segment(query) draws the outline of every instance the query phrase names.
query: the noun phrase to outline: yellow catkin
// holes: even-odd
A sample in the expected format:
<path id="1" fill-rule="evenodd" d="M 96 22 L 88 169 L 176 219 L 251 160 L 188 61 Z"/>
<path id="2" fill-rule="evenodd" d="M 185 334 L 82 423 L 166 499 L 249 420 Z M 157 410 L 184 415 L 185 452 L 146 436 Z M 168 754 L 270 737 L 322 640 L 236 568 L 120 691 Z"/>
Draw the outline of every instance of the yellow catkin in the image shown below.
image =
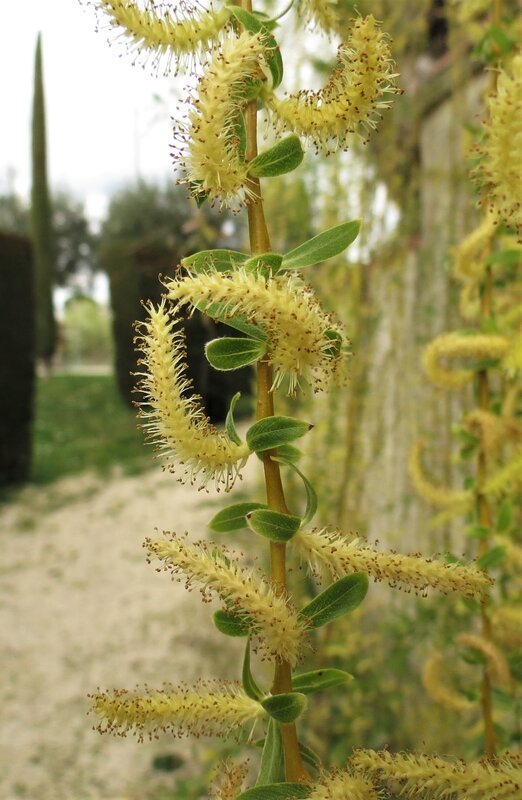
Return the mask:
<path id="1" fill-rule="evenodd" d="M 297 7 L 297 11 L 300 17 L 313 29 L 317 28 L 328 34 L 332 34 L 340 31 L 340 20 L 337 0 L 333 2 L 326 0 L 299 0 Z"/>
<path id="2" fill-rule="evenodd" d="M 144 734 L 152 738 L 159 733 L 172 733 L 178 735 L 225 735 L 241 726 L 267 715 L 261 705 L 249 697 L 238 684 L 217 681 L 209 682 L 201 681 L 194 687 L 164 685 L 163 689 L 155 690 L 146 687 L 141 691 L 114 690 L 91 695 L 92 713 L 102 718 L 97 728 L 102 733 L 107 732 L 124 736 L 131 730 L 142 741 Z"/>
<path id="3" fill-rule="evenodd" d="M 504 656 L 494 643 L 480 636 L 473 634 L 460 634 L 457 638 L 457 643 L 481 653 L 488 662 L 488 671 L 493 682 L 504 688 L 508 688 L 511 683 L 511 676 L 509 667 Z"/>
<path id="4" fill-rule="evenodd" d="M 247 183 L 248 166 L 240 150 L 237 129 L 237 117 L 244 105 L 243 90 L 247 80 L 260 76 L 261 57 L 265 50 L 261 35 L 244 32 L 240 36 L 230 35 L 225 38 L 211 56 L 204 73 L 198 83 L 190 105 L 186 130 L 178 130 L 174 132 L 180 143 L 180 161 L 185 174 L 183 181 L 195 195 L 208 195 L 211 202 L 236 209 L 253 197 Z"/>
<path id="5" fill-rule="evenodd" d="M 242 763 L 234 764 L 225 761 L 217 770 L 212 784 L 209 788 L 209 794 L 210 800 L 234 800 L 240 793 L 248 771 L 248 763 Z"/>
<path id="6" fill-rule="evenodd" d="M 507 759 L 493 763 L 487 762 L 477 762 L 449 761 L 438 757 L 415 754 L 392 754 L 386 751 L 358 750 L 350 760 L 355 768 L 364 770 L 373 778 L 383 782 L 400 783 L 400 796 L 420 800 L 483 800 L 520 800 L 522 787 L 522 770 Z"/>
<path id="7" fill-rule="evenodd" d="M 475 704 L 448 685 L 447 678 L 447 674 L 446 661 L 440 653 L 433 653 L 427 660 L 424 665 L 422 671 L 422 683 L 431 698 L 438 704 L 450 710 L 458 712 L 467 711 L 475 708 Z"/>
<path id="8" fill-rule="evenodd" d="M 475 373 L 472 369 L 465 370 L 441 366 L 441 360 L 466 359 L 502 359 L 506 354 L 509 348 L 509 339 L 503 336 L 483 334 L 467 335 L 452 332 L 438 337 L 428 345 L 423 354 L 422 364 L 426 375 L 433 384 L 445 389 L 451 389 L 458 388 L 468 383 L 473 377 Z"/>
<path id="9" fill-rule="evenodd" d="M 148 438 L 167 459 L 173 459 L 183 467 L 181 481 L 185 478 L 194 481 L 199 474 L 203 485 L 213 478 L 218 485 L 224 484 L 226 489 L 230 488 L 249 455 L 247 446 L 233 443 L 226 434 L 217 431 L 210 423 L 200 405 L 185 393 L 192 387 L 185 375 L 185 355 L 184 336 L 174 316 L 167 311 L 163 302 L 156 310 L 152 305 L 148 307 L 150 318 L 139 326 L 137 345 L 143 355 L 138 364 L 146 370 L 137 374 L 141 377 L 139 389 L 142 395 L 139 415 Z M 172 466 L 172 471 L 179 472 L 179 468 Z"/>
<path id="10" fill-rule="evenodd" d="M 276 594 L 268 581 L 262 576 L 243 568 L 227 556 L 227 552 L 213 543 L 204 541 L 189 543 L 174 533 L 164 532 L 166 538 L 156 540 L 146 539 L 144 545 L 150 555 L 159 559 L 174 576 L 186 575 L 188 585 L 200 584 L 204 598 L 211 592 L 215 593 L 226 605 L 229 610 L 236 612 L 252 627 L 260 652 L 267 657 L 282 657 L 295 666 L 303 646 L 305 627 L 285 597 Z"/>
<path id="11" fill-rule="evenodd" d="M 314 784 L 308 796 L 308 800 L 379 800 L 379 795 L 369 779 L 367 779 L 362 775 L 357 775 L 351 770 L 342 770 L 334 771 L 330 774 L 324 773 L 316 784 Z"/>
<path id="12" fill-rule="evenodd" d="M 456 490 L 431 483 L 425 475 L 422 466 L 421 459 L 424 446 L 422 442 L 418 441 L 412 447 L 409 454 L 407 467 L 409 476 L 413 486 L 417 492 L 424 500 L 437 506 L 446 507 L 450 507 L 454 506 L 459 509 L 467 507 L 471 503 L 473 498 L 472 493 L 466 490 Z"/>
<path id="13" fill-rule="evenodd" d="M 492 474 L 485 482 L 481 489 L 482 493 L 492 497 L 497 498 L 504 494 L 508 493 L 522 484 L 522 450 L 520 450 L 504 465 Z"/>
<path id="14" fill-rule="evenodd" d="M 488 98 L 488 117 L 484 125 L 484 139 L 477 148 L 480 160 L 473 174 L 481 186 L 484 202 L 499 221 L 515 229 L 520 239 L 522 235 L 522 171 L 520 167 L 522 160 L 522 53 L 515 55 L 508 67 L 499 71 L 495 93 Z"/>
<path id="15" fill-rule="evenodd" d="M 465 430 L 479 438 L 482 450 L 490 456 L 496 455 L 499 449 L 508 437 L 510 433 L 510 427 L 503 418 L 497 415 L 483 409 L 475 409 L 463 419 L 462 426 Z"/>
<path id="16" fill-rule="evenodd" d="M 461 241 L 454 251 L 454 275 L 461 280 L 478 279 L 484 275 L 485 269 L 485 261 L 490 249 L 496 226 L 494 219 L 490 214 L 487 214 L 479 225 Z"/>
<path id="17" fill-rule="evenodd" d="M 269 342 L 269 356 L 274 366 L 274 388 L 288 380 L 290 394 L 298 387 L 300 378 L 312 384 L 316 390 L 323 389 L 329 381 L 344 374 L 346 342 L 342 328 L 332 317 L 321 309 L 313 291 L 294 273 L 267 279 L 239 268 L 230 273 L 222 273 L 212 270 L 175 281 L 166 281 L 167 297 L 180 307 L 187 305 L 192 309 L 197 306 L 202 311 L 215 303 L 220 304 L 222 312 L 231 316 L 238 315 L 255 324 L 267 335 Z"/>
<path id="18" fill-rule="evenodd" d="M 509 349 L 503 359 L 502 365 L 509 377 L 513 377 L 522 371 L 522 332 L 511 338 Z"/>
<path id="19" fill-rule="evenodd" d="M 496 546 L 504 548 L 506 555 L 502 567 L 503 569 L 514 577 L 519 577 L 522 581 L 522 548 L 521 544 L 513 542 L 509 536 L 503 535 L 498 535 L 494 537 L 494 542 Z"/>
<path id="20" fill-rule="evenodd" d="M 375 128 L 380 117 L 380 111 L 390 106 L 392 95 L 398 91 L 394 84 L 395 74 L 387 35 L 381 31 L 374 17 L 370 15 L 354 21 L 348 40 L 339 47 L 336 65 L 328 83 L 319 91 L 303 90 L 279 100 L 275 95 L 267 94 L 265 99 L 268 107 L 274 115 L 274 124 L 281 129 L 289 129 L 311 141 L 318 149 L 325 150 L 347 147 L 350 136 L 357 131 L 368 132 Z"/>
<path id="21" fill-rule="evenodd" d="M 375 580 L 388 582 L 391 586 L 421 592 L 431 588 L 444 592 L 456 592 L 468 597 L 483 597 L 492 585 L 492 581 L 484 572 L 473 567 L 457 564 L 449 564 L 437 560 L 427 559 L 419 555 L 407 555 L 379 552 L 363 541 L 346 536 L 336 531 L 319 530 L 309 531 L 299 530 L 290 542 L 296 546 L 301 554 L 315 567 L 327 567 L 334 576 L 338 577 L 355 572 L 364 572 L 370 574 Z"/>
<path id="22" fill-rule="evenodd" d="M 155 67 L 163 61 L 165 74 L 169 72 L 172 66 L 176 72 L 183 66 L 188 57 L 204 52 L 215 41 L 229 20 L 230 12 L 225 6 L 217 9 L 211 6 L 207 11 L 195 5 L 191 8 L 188 4 L 180 4 L 179 8 L 162 4 L 161 9 L 149 2 L 145 8 L 133 0 L 94 0 L 94 6 L 108 20 L 111 27 L 121 32 L 133 50 L 140 54 L 144 52 L 152 57 Z"/>

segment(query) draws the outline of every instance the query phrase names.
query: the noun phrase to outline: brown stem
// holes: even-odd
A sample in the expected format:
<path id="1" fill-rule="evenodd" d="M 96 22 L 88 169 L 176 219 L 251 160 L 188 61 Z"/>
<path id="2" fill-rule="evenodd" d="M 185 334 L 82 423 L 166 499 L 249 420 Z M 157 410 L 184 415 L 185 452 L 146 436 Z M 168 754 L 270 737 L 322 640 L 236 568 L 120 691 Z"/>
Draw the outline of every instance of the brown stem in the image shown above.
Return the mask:
<path id="1" fill-rule="evenodd" d="M 270 243 L 261 196 L 259 178 L 249 178 L 248 184 L 249 194 L 255 198 L 248 204 L 248 218 L 250 245 L 252 255 L 270 251 Z M 281 724 L 281 732 L 285 764 L 285 776 L 287 781 L 308 783 L 311 779 L 301 759 L 295 724 Z M 263 462 L 268 508 L 288 514 L 281 477 L 279 464 L 271 459 L 275 451 L 267 451 L 263 456 Z M 257 401 L 256 416 L 257 420 L 274 415 L 274 405 L 272 388 L 273 380 L 273 373 L 270 361 L 266 358 L 259 361 L 257 365 Z M 286 544 L 270 542 L 271 579 L 276 591 L 280 594 L 286 594 Z M 257 105 L 255 100 L 248 104 L 245 113 L 247 140 L 245 157 L 248 162 L 257 155 Z M 290 664 L 285 659 L 277 659 L 274 666 L 274 676 L 271 690 L 273 694 L 292 691 L 292 677 Z M 251 0 L 241 0 L 242 7 L 249 11 L 253 10 Z"/>

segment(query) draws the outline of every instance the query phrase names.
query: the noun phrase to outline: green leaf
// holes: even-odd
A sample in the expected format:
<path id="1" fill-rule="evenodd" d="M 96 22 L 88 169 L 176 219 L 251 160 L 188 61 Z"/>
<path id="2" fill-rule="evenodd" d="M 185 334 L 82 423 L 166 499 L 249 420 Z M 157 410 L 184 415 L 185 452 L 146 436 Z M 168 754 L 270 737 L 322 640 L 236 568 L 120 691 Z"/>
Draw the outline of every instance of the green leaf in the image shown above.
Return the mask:
<path id="1" fill-rule="evenodd" d="M 496 528 L 498 532 L 502 533 L 507 531 L 511 525 L 512 517 L 512 504 L 510 498 L 505 498 L 501 504 L 498 512 Z"/>
<path id="2" fill-rule="evenodd" d="M 324 668 L 326 669 L 315 670 L 310 672 L 294 675 L 292 679 L 292 686 L 293 690 L 305 694 L 309 694 L 313 693 L 342 684 L 353 679 L 352 675 L 342 670 L 334 668 Z"/>
<path id="3" fill-rule="evenodd" d="M 280 723 L 287 724 L 294 722 L 303 712 L 307 706 L 308 701 L 304 694 L 296 692 L 283 693 L 270 696 L 261 701 L 261 704 L 271 717 Z"/>
<path id="4" fill-rule="evenodd" d="M 246 440 L 251 452 L 262 452 L 290 442 L 301 437 L 310 430 L 313 426 L 309 424 L 293 418 L 282 416 L 271 416 L 260 420 L 250 427 L 246 435 Z"/>
<path id="5" fill-rule="evenodd" d="M 232 4 L 229 8 L 235 17 L 247 31 L 254 33 L 263 32 L 263 42 L 267 49 L 265 56 L 266 61 L 272 76 L 272 84 L 273 88 L 277 88 L 281 82 L 283 75 L 283 62 L 279 48 L 275 39 L 266 26 L 254 15 L 254 14 Z"/>
<path id="6" fill-rule="evenodd" d="M 303 454 L 301 450 L 292 445 L 288 444 L 278 445 L 278 459 L 283 463 L 287 465 L 291 465 L 297 461 L 301 458 Z"/>
<path id="7" fill-rule="evenodd" d="M 220 303 L 215 303 L 203 300 L 194 304 L 195 308 L 204 313 L 210 317 L 244 333 L 251 338 L 266 342 L 268 337 L 261 329 L 247 322 L 245 318 L 240 316 L 231 315 L 227 308 L 226 304 Z"/>
<path id="8" fill-rule="evenodd" d="M 281 542 L 287 542 L 293 537 L 301 525 L 301 518 L 297 516 L 286 514 L 268 509 L 259 509 L 248 513 L 246 518 L 249 526 L 254 532 L 272 541 Z"/>
<path id="9" fill-rule="evenodd" d="M 278 782 L 284 780 L 284 755 L 280 727 L 274 719 L 270 718 L 264 743 L 259 773 L 256 782 L 256 786 L 264 785 Z"/>
<path id="10" fill-rule="evenodd" d="M 181 266 L 188 268 L 194 273 L 198 273 L 213 269 L 220 272 L 231 271 L 235 269 L 249 259 L 250 255 L 229 249 L 214 249 L 201 251 L 184 258 L 181 261 Z"/>
<path id="11" fill-rule="evenodd" d="M 240 159 L 244 161 L 246 151 L 247 137 L 246 125 L 244 116 L 240 109 L 238 110 L 234 121 L 234 125 L 231 131 L 234 138 L 237 139 L 237 148 Z"/>
<path id="12" fill-rule="evenodd" d="M 320 627 L 357 608 L 364 598 L 368 589 L 368 576 L 363 573 L 356 573 L 344 577 L 332 584 L 309 603 L 299 612 L 299 616 L 307 620 L 312 627 Z"/>
<path id="13" fill-rule="evenodd" d="M 273 460 L 283 463 L 287 466 L 291 467 L 299 476 L 303 482 L 306 494 L 306 507 L 304 515 L 302 519 L 302 526 L 308 524 L 316 513 L 318 505 L 318 500 L 317 495 L 311 483 L 301 471 L 293 462 L 289 461 L 280 455 L 282 448 L 278 448 L 278 456 L 273 458 Z"/>
<path id="14" fill-rule="evenodd" d="M 502 250 L 491 254 L 486 260 L 486 264 L 491 265 L 499 264 L 508 266 L 513 265 L 517 265 L 522 259 L 522 251 L 519 249 L 511 249 L 509 250 Z"/>
<path id="15" fill-rule="evenodd" d="M 242 671 L 242 682 L 245 692 L 251 699 L 260 700 L 266 696 L 266 692 L 263 692 L 255 680 L 251 672 L 250 663 L 250 637 L 249 635 L 246 645 Z"/>
<path id="16" fill-rule="evenodd" d="M 279 270 L 281 266 L 283 256 L 279 254 L 270 252 L 251 257 L 243 265 L 246 272 L 262 275 L 266 279 L 276 274 Z"/>
<path id="17" fill-rule="evenodd" d="M 250 632 L 249 626 L 237 615 L 224 610 L 217 610 L 213 616 L 213 620 L 216 627 L 219 631 L 225 635 L 233 637 L 239 637 L 248 636 Z"/>
<path id="18" fill-rule="evenodd" d="M 234 370 L 252 363 L 262 358 L 266 351 L 266 343 L 257 339 L 233 337 L 225 337 L 209 341 L 205 346 L 205 355 L 210 364 L 216 369 L 222 371 L 227 371 Z"/>
<path id="19" fill-rule="evenodd" d="M 241 396 L 241 392 L 238 392 L 232 397 L 225 421 L 225 428 L 229 438 L 233 442 L 239 445 L 243 443 L 236 429 L 234 418 L 234 411 L 237 403 Z"/>
<path id="20" fill-rule="evenodd" d="M 304 762 L 313 768 L 317 770 L 321 769 L 321 760 L 318 754 L 306 745 L 299 741 L 299 750 L 302 758 Z"/>
<path id="21" fill-rule="evenodd" d="M 491 530 L 488 526 L 478 525 L 474 525 L 467 530 L 467 534 L 470 538 L 477 539 L 483 539 L 487 538 L 490 534 Z"/>
<path id="22" fill-rule="evenodd" d="M 502 546 L 497 546 L 492 548 L 481 556 L 477 561 L 477 565 L 480 569 L 485 570 L 495 569 L 497 567 L 501 564 L 506 555 L 506 548 Z"/>
<path id="23" fill-rule="evenodd" d="M 293 798 L 298 798 L 304 800 L 308 797 L 312 790 L 310 785 L 299 783 L 283 782 L 285 783 L 276 783 L 256 786 L 238 795 L 234 800 L 290 800 Z"/>
<path id="24" fill-rule="evenodd" d="M 219 511 L 208 523 L 208 527 L 214 532 L 221 533 L 242 529 L 247 527 L 246 514 L 261 508 L 266 508 L 266 504 L 254 502 L 244 502 L 231 505 Z"/>
<path id="25" fill-rule="evenodd" d="M 299 137 L 295 135 L 291 135 L 279 141 L 272 147 L 256 156 L 253 160 L 249 162 L 248 168 L 249 174 L 255 177 L 272 177 L 287 173 L 298 167 L 303 160 L 304 154 Z"/>
<path id="26" fill-rule="evenodd" d="M 360 220 L 354 220 L 334 227 L 315 236 L 283 256 L 282 269 L 298 269 L 319 263 L 340 253 L 348 247 L 356 238 L 360 229 Z"/>

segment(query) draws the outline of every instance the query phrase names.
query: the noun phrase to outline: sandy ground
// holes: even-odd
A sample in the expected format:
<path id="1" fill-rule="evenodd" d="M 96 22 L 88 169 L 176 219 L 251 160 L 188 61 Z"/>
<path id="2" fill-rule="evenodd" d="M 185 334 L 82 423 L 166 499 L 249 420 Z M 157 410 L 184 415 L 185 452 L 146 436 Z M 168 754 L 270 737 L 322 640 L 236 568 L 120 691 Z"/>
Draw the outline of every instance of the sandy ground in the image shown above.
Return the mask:
<path id="1" fill-rule="evenodd" d="M 0 521 L 0 711 L 0 800 L 27 798 L 42 800 L 108 800 L 140 796 L 140 789 L 158 779 L 150 764 L 155 754 L 168 752 L 186 756 L 193 745 L 187 740 L 169 740 L 140 744 L 130 736 L 124 739 L 102 736 L 92 730 L 93 719 L 87 716 L 87 694 L 99 687 L 132 687 L 138 682 L 152 685 L 204 677 L 231 676 L 229 665 L 239 644 L 233 641 L 224 649 L 223 640 L 212 626 L 210 608 L 202 604 L 197 593 L 188 594 L 182 586 L 147 565 L 141 543 L 155 528 L 191 532 L 198 538 L 204 534 L 205 524 L 218 508 L 218 496 L 178 485 L 172 477 L 155 470 L 136 477 L 115 477 L 104 481 L 89 475 L 66 479 L 46 489 L 27 488 L 2 513 Z M 233 501 L 242 499 L 235 490 Z"/>

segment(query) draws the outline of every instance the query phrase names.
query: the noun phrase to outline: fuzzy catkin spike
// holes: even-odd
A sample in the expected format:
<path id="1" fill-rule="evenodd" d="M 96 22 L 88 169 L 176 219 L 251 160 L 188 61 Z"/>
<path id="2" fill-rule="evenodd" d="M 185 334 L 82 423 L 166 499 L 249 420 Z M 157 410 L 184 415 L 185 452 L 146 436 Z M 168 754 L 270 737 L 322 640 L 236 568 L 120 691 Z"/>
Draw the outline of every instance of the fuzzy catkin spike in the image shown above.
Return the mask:
<path id="1" fill-rule="evenodd" d="M 518 648 L 522 647 L 522 605 L 510 605 L 503 605 L 494 611 L 491 618 L 494 633 L 494 637 L 501 645 L 513 648 Z"/>
<path id="2" fill-rule="evenodd" d="M 315 390 L 324 389 L 330 380 L 343 378 L 347 343 L 341 325 L 322 310 L 311 288 L 305 285 L 297 274 L 292 273 L 267 279 L 239 268 L 226 274 L 213 270 L 178 280 L 166 281 L 167 298 L 176 303 L 178 308 L 187 305 L 192 309 L 196 307 L 203 311 L 213 304 L 219 304 L 224 314 L 240 316 L 262 329 L 269 339 L 270 359 L 274 366 L 274 389 L 288 379 L 289 393 L 294 394 L 301 378 L 312 384 Z"/>
<path id="3" fill-rule="evenodd" d="M 498 648 L 490 641 L 481 636 L 473 634 L 460 634 L 457 638 L 457 643 L 474 650 L 482 654 L 488 662 L 488 671 L 494 683 L 504 688 L 509 688 L 512 680 L 508 664 L 504 656 Z"/>
<path id="4" fill-rule="evenodd" d="M 454 761 L 450 762 L 438 757 L 413 754 L 391 754 L 384 751 L 358 750 L 350 760 L 355 769 L 363 769 L 378 781 L 400 783 L 399 796 L 419 800 L 485 800 L 489 798 L 497 800 L 519 800 L 522 789 L 522 770 L 507 760 L 490 763 Z"/>
<path id="5" fill-rule="evenodd" d="M 282 657 L 295 666 L 303 646 L 305 627 L 284 597 L 276 594 L 264 576 L 258 576 L 251 570 L 244 569 L 233 560 L 228 558 L 226 551 L 209 542 L 188 543 L 174 533 L 164 532 L 167 538 L 156 540 L 146 539 L 144 544 L 149 554 L 164 562 L 165 568 L 172 571 L 173 576 L 183 574 L 187 576 L 187 584 L 194 582 L 201 585 L 204 598 L 207 592 L 214 592 L 227 606 L 230 610 L 239 614 L 251 625 L 258 641 L 260 651 L 267 657 Z"/>
<path id="6" fill-rule="evenodd" d="M 480 160 L 474 172 L 474 177 L 481 186 L 484 201 L 499 221 L 516 229 L 520 242 L 522 235 L 522 173 L 520 166 L 522 159 L 522 53 L 518 53 L 512 60 L 509 68 L 500 70 L 497 81 L 496 92 L 487 99 L 489 115 L 484 125 L 484 141 L 477 147 Z"/>
<path id="7" fill-rule="evenodd" d="M 262 35 L 244 32 L 239 36 L 229 35 L 221 43 L 220 48 L 214 51 L 196 88 L 188 115 L 188 124 L 186 130 L 176 130 L 175 135 L 180 142 L 180 157 L 185 176 L 182 182 L 186 184 L 194 195 L 208 195 L 211 202 L 218 202 L 221 207 L 237 208 L 255 197 L 247 182 L 248 166 L 240 150 L 240 144 L 237 131 L 238 117 L 246 103 L 243 95 L 248 80 L 262 77 L 263 55 L 265 51 Z"/>
<path id="8" fill-rule="evenodd" d="M 478 334 L 469 336 L 453 332 L 438 337 L 430 343 L 424 352 L 422 362 L 425 373 L 429 380 L 435 385 L 445 389 L 459 388 L 469 382 L 475 374 L 473 370 L 461 370 L 448 367 L 442 367 L 440 363 L 441 359 L 453 360 L 457 358 L 488 359 L 502 359 L 509 350 L 509 339 L 499 335 Z"/>
<path id="9" fill-rule="evenodd" d="M 466 490 L 455 490 L 443 486 L 432 484 L 425 475 L 421 463 L 421 458 L 424 445 L 420 440 L 411 447 L 408 459 L 408 474 L 413 485 L 420 496 L 426 501 L 438 506 L 445 507 L 449 507 L 466 508 L 472 501 L 473 497 L 472 493 Z"/>
<path id="10" fill-rule="evenodd" d="M 491 475 L 485 482 L 481 489 L 482 493 L 487 496 L 498 498 L 504 493 L 508 493 L 522 485 L 522 450 L 519 450 L 510 460 Z"/>
<path id="11" fill-rule="evenodd" d="M 185 356 L 184 337 L 181 329 L 176 329 L 177 319 L 167 311 L 164 301 L 156 310 L 151 304 L 147 307 L 150 317 L 138 327 L 137 347 L 144 354 L 138 363 L 146 368 L 138 374 L 141 378 L 139 389 L 143 397 L 140 403 L 139 415 L 148 438 L 166 457 L 174 459 L 185 467 L 185 474 L 192 482 L 201 473 L 203 486 L 210 480 L 215 480 L 217 485 L 224 484 L 226 489 L 230 488 L 249 455 L 247 446 L 233 443 L 226 434 L 219 432 L 212 426 L 196 400 L 185 395 L 191 384 L 185 376 Z"/>
<path id="12" fill-rule="evenodd" d="M 355 572 L 364 572 L 370 574 L 376 581 L 386 581 L 392 586 L 408 590 L 412 588 L 418 592 L 426 592 L 429 587 L 444 592 L 456 592 L 468 597 L 485 597 L 493 582 L 484 572 L 473 567 L 427 559 L 417 555 L 406 555 L 380 552 L 356 538 L 350 538 L 337 531 L 318 530 L 310 531 L 299 530 L 290 542 L 316 567 L 326 566 L 334 576 L 338 577 Z"/>
<path id="13" fill-rule="evenodd" d="M 192 687 L 165 685 L 163 689 L 155 690 L 146 687 L 141 691 L 115 690 L 92 695 L 92 712 L 102 719 L 97 728 L 101 733 L 107 732 L 124 736 L 131 730 L 142 741 L 145 734 L 152 738 L 159 733 L 171 733 L 177 735 L 226 735 L 247 723 L 267 715 L 261 705 L 247 696 L 239 685 L 222 681 L 201 682 Z"/>
<path id="14" fill-rule="evenodd" d="M 304 20 L 305 24 L 309 24 L 312 30 L 318 29 L 328 34 L 332 34 L 340 32 L 340 18 L 338 12 L 338 4 L 336 0 L 332 1 L 326 0 L 299 0 L 296 9 L 299 16 Z"/>
<path id="15" fill-rule="evenodd" d="M 379 796 L 369 779 L 365 778 L 364 774 L 356 774 L 351 770 L 347 769 L 333 772 L 329 774 L 325 773 L 321 775 L 319 780 L 313 787 L 308 797 L 308 800 L 378 800 Z"/>
<path id="16" fill-rule="evenodd" d="M 248 771 L 248 763 L 235 763 L 223 762 L 216 771 L 213 782 L 209 789 L 209 794 L 210 800 L 234 800 L 239 795 Z"/>
<path id="17" fill-rule="evenodd" d="M 447 672 L 445 660 L 440 653 L 435 652 L 428 658 L 423 667 L 422 672 L 422 683 L 429 695 L 435 702 L 448 709 L 459 712 L 471 710 L 475 708 L 475 704 L 462 695 L 452 689 L 447 682 Z"/>
<path id="18" fill-rule="evenodd" d="M 490 249 L 496 226 L 493 216 L 488 213 L 479 225 L 459 243 L 454 252 L 454 273 L 456 277 L 463 281 L 480 279 L 486 270 L 485 261 Z"/>
<path id="19" fill-rule="evenodd" d="M 167 10 L 162 3 L 160 12 L 159 4 L 153 2 L 142 8 L 136 0 L 93 0 L 93 4 L 100 13 L 107 17 L 112 28 L 120 30 L 132 50 L 152 56 L 155 68 L 164 61 L 164 70 L 167 75 L 173 62 L 176 74 L 195 54 L 200 55 L 215 41 L 229 20 L 230 12 L 225 6 L 219 9 L 211 7 L 207 10 L 185 3 L 181 3 L 178 10 L 171 5 Z"/>
<path id="20" fill-rule="evenodd" d="M 339 148 L 346 149 L 351 134 L 360 131 L 366 135 L 375 128 L 380 117 L 380 110 L 390 107 L 390 97 L 398 92 L 394 83 L 395 75 L 387 35 L 381 31 L 374 17 L 370 15 L 355 20 L 347 41 L 339 47 L 337 63 L 328 83 L 319 91 L 302 90 L 281 100 L 274 95 L 267 93 L 265 99 L 267 106 L 274 116 L 273 121 L 277 129 L 288 129 L 306 138 L 320 150 L 326 151 Z"/>

